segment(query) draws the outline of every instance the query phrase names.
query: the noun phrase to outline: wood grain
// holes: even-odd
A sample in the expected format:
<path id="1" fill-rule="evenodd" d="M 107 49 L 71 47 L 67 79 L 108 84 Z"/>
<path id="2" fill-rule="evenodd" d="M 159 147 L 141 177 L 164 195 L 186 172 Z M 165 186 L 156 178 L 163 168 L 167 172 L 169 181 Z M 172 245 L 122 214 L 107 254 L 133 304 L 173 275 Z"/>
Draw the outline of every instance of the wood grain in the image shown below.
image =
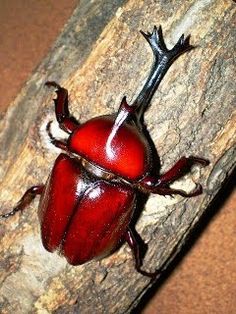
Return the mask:
<path id="1" fill-rule="evenodd" d="M 131 101 L 141 88 L 152 60 L 150 49 L 138 32 L 139 28 L 151 31 L 154 24 L 162 24 L 167 43 L 172 46 L 182 33 L 191 33 L 192 42 L 197 48 L 179 59 L 172 67 L 157 92 L 146 115 L 146 123 L 159 153 L 163 171 L 172 165 L 180 156 L 193 154 L 209 158 L 212 164 L 206 169 L 195 168 L 193 172 L 174 186 L 188 190 L 194 187 L 194 181 L 202 183 L 205 188 L 203 196 L 188 200 L 177 197 L 173 199 L 158 196 L 150 197 L 137 224 L 137 229 L 149 245 L 149 250 L 144 263 L 148 269 L 165 268 L 185 243 L 187 237 L 231 173 L 235 163 L 235 119 L 233 55 L 234 49 L 234 37 L 232 25 L 235 17 L 235 4 L 230 1 L 190 1 L 184 4 L 180 1 L 160 2 L 149 1 L 108 1 L 113 4 L 104 11 L 104 1 L 89 2 L 82 1 L 72 16 L 48 57 L 44 60 L 13 103 L 0 123 L 1 179 L 1 206 L 7 211 L 20 197 L 26 188 L 45 181 L 57 153 L 48 143 L 47 137 L 43 130 L 47 121 L 54 119 L 52 101 L 53 93 L 42 86 L 47 79 L 56 80 L 69 89 L 73 114 L 83 122 L 93 116 L 115 111 L 125 93 Z M 130 251 L 125 245 L 112 256 L 99 262 L 92 262 L 80 267 L 71 267 L 61 258 L 44 250 L 40 242 L 35 202 L 23 214 L 1 223 L 1 295 L 0 300 L 2 313 L 27 313 L 31 312 L 46 313 L 91 313 L 124 313 L 132 310 L 145 292 L 153 283 L 135 272 Z"/>

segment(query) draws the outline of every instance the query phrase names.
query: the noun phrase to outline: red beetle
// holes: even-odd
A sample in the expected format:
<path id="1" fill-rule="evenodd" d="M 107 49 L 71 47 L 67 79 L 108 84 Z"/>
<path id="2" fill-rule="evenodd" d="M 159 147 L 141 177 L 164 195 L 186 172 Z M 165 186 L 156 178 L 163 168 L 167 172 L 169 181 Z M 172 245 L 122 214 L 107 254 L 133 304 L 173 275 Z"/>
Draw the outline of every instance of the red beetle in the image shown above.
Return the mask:
<path id="1" fill-rule="evenodd" d="M 126 241 L 134 253 L 136 269 L 142 274 L 151 277 L 157 274 L 141 270 L 142 262 L 138 243 L 130 226 L 136 201 L 137 193 L 152 193 L 164 195 L 180 194 L 184 197 L 190 197 L 198 195 L 203 191 L 200 184 L 190 193 L 170 188 L 170 183 L 179 178 L 189 171 L 192 165 L 196 163 L 206 166 L 209 161 L 196 157 L 182 157 L 171 169 L 161 176 L 152 175 L 154 169 L 153 160 L 153 153 L 150 144 L 143 132 L 143 114 L 160 82 L 173 61 L 181 54 L 193 48 L 189 43 L 189 36 L 186 38 L 182 35 L 177 43 L 171 50 L 167 49 L 163 39 L 162 29 L 154 27 L 153 33 L 146 33 L 141 32 L 152 48 L 155 60 L 149 76 L 139 95 L 131 105 L 127 104 L 125 96 L 122 101 L 117 114 L 96 117 L 81 125 L 69 114 L 68 103 L 68 91 L 54 82 L 47 82 L 46 86 L 52 86 L 56 88 L 55 111 L 60 128 L 69 134 L 69 139 L 65 142 L 54 138 L 50 131 L 50 122 L 47 129 L 51 142 L 66 152 L 59 155 L 45 185 L 34 186 L 27 190 L 15 208 L 7 214 L 2 214 L 0 218 L 6 218 L 25 208 L 37 194 L 41 194 L 39 206 L 39 216 L 43 245 L 50 252 L 57 250 L 73 265 L 80 265 L 92 259 L 105 257 L 114 251 L 122 242 Z"/>

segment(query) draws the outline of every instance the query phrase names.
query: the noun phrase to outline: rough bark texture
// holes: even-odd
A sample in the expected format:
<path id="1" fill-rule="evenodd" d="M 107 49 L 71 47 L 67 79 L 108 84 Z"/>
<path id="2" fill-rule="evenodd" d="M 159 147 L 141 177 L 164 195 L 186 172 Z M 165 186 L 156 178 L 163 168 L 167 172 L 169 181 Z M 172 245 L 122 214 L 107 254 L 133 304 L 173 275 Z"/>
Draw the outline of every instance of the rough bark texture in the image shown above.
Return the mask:
<path id="1" fill-rule="evenodd" d="M 235 35 L 233 25 L 235 18 L 235 5 L 233 1 L 207 0 L 187 1 L 113 1 L 81 1 L 49 55 L 38 68 L 0 122 L 1 210 L 8 211 L 28 187 L 45 181 L 55 158 L 58 153 L 49 143 L 44 129 L 48 120 L 55 120 L 52 103 L 53 92 L 42 87 L 46 80 L 55 80 L 70 90 L 71 107 L 74 114 L 82 122 L 93 116 L 116 111 L 124 93 L 132 100 L 142 86 L 151 63 L 151 50 L 137 30 L 151 31 L 154 25 L 162 24 L 167 43 L 172 46 L 182 33 L 191 33 L 191 41 L 197 48 L 178 59 L 169 71 L 156 94 L 145 117 L 149 132 L 158 150 L 162 166 L 161 171 L 166 171 L 181 155 L 196 155 L 208 158 L 212 164 L 204 169 L 195 168 L 192 172 L 173 186 L 189 190 L 193 189 L 195 181 L 203 183 L 204 195 L 187 200 L 177 196 L 173 198 L 158 196 L 150 196 L 136 226 L 138 231 L 150 247 L 143 264 L 147 269 L 164 268 L 174 258 L 184 244 L 187 237 L 231 173 L 235 164 L 236 111 L 234 98 L 235 78 L 233 59 Z M 28 209 L 7 221 L 1 222 L 1 272 L 0 305 L 1 313 L 107 313 L 129 313 L 153 282 L 134 271 L 131 253 L 126 245 L 110 257 L 98 262 L 94 261 L 79 267 L 70 267 L 62 257 L 46 252 L 41 245 L 36 207 L 37 199 Z"/>

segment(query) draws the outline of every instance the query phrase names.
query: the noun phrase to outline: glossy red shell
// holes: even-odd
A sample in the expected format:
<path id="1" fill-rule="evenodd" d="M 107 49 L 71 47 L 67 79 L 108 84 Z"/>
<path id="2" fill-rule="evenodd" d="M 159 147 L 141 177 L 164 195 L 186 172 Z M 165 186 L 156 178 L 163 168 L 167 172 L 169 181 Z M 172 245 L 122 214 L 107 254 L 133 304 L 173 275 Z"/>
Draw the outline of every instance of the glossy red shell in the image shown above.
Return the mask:
<path id="1" fill-rule="evenodd" d="M 90 120 L 78 127 L 69 139 L 69 149 L 98 166 L 121 177 L 131 180 L 136 180 L 141 177 L 146 173 L 150 166 L 149 159 L 150 154 L 149 149 L 149 145 L 144 137 L 137 129 L 137 127 L 127 123 L 126 122 L 117 128 L 116 124 L 114 122 L 114 116 L 102 116 Z"/>
<path id="2" fill-rule="evenodd" d="M 58 250 L 65 256 L 70 264 L 75 265 L 82 264 L 94 258 L 101 258 L 111 253 L 119 244 L 126 232 L 132 216 L 135 198 L 135 195 L 131 187 L 123 184 L 106 182 L 98 179 L 92 182 L 85 173 L 80 163 L 76 160 L 62 153 L 57 159 L 51 172 L 40 200 L 39 215 L 41 226 L 42 241 L 45 248 L 51 252 Z"/>

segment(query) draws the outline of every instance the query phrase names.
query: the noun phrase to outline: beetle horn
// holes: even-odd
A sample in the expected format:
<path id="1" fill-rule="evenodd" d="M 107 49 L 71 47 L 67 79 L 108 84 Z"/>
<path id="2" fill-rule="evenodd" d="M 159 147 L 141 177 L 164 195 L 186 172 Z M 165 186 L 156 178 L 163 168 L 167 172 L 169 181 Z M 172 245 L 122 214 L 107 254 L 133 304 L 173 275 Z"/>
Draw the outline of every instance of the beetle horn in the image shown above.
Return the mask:
<path id="1" fill-rule="evenodd" d="M 158 29 L 155 25 L 152 33 L 149 32 L 145 33 L 142 30 L 141 33 L 148 42 L 153 52 L 154 58 L 154 62 L 149 75 L 146 82 L 143 87 L 141 91 L 132 105 L 136 107 L 136 112 L 137 120 L 140 120 L 144 112 L 148 106 L 156 90 L 168 69 L 174 61 L 176 59 L 182 54 L 189 50 L 194 48 L 189 42 L 191 36 L 184 37 L 184 35 L 181 36 L 175 46 L 172 49 L 168 50 L 164 41 L 161 25 Z"/>

